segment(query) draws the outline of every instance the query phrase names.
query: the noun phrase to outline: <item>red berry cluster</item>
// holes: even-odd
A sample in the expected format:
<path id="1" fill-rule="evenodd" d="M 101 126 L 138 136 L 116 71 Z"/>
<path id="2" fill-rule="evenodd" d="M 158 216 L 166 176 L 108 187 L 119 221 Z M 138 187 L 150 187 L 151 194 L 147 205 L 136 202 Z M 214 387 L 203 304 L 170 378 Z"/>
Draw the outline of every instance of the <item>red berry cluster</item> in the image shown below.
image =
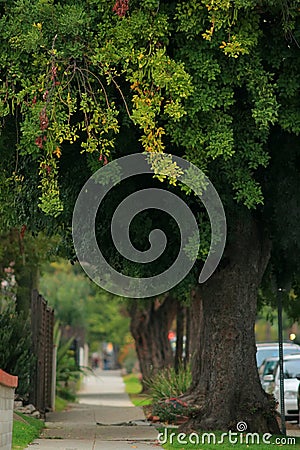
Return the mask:
<path id="1" fill-rule="evenodd" d="M 46 137 L 46 136 L 40 136 L 36 138 L 35 143 L 40 149 L 43 149 L 43 142 L 45 142 L 47 138 Z"/>
<path id="2" fill-rule="evenodd" d="M 39 115 L 40 123 L 40 128 L 43 132 L 44 131 L 48 128 L 49 122 L 49 120 L 46 111 L 46 107 L 44 107 L 41 111 Z M 47 139 L 46 135 L 42 136 L 40 136 L 36 138 L 35 143 L 38 147 L 38 148 L 43 149 L 43 145 L 44 143 Z"/>
<path id="3" fill-rule="evenodd" d="M 57 67 L 54 65 L 52 65 L 51 70 L 51 80 L 54 81 L 55 81 L 55 79 L 57 75 Z"/>
<path id="4" fill-rule="evenodd" d="M 40 130 L 43 132 L 48 128 L 49 124 L 49 117 L 48 119 L 46 108 L 49 101 L 49 94 L 50 94 L 48 89 L 47 88 L 43 94 L 43 100 L 46 104 L 41 111 L 39 115 L 40 126 Z M 53 84 L 53 86 L 59 85 L 61 83 L 57 81 L 56 82 L 57 72 L 57 67 L 53 64 L 52 63 L 51 72 L 51 80 Z M 39 149 L 43 149 L 43 145 L 46 141 L 47 139 L 46 135 L 44 135 L 36 138 L 35 143 L 38 147 Z M 31 103 L 36 104 L 37 99 L 36 95 Z"/>
<path id="5" fill-rule="evenodd" d="M 42 131 L 46 130 L 49 124 L 49 120 L 47 116 L 46 110 L 45 106 L 40 113 L 39 117 L 40 121 L 40 128 Z"/>
<path id="6" fill-rule="evenodd" d="M 113 11 L 120 17 L 124 17 L 129 8 L 129 0 L 117 0 L 113 8 Z"/>
<path id="7" fill-rule="evenodd" d="M 46 90 L 43 95 L 43 100 L 46 101 L 48 96 L 49 92 L 50 91 Z"/>
<path id="8" fill-rule="evenodd" d="M 25 234 L 27 227 L 24 223 L 21 228 L 20 234 L 20 238 L 23 239 L 24 239 Z"/>
<path id="9" fill-rule="evenodd" d="M 50 166 L 47 164 L 43 163 L 41 166 L 42 169 L 47 171 L 48 176 L 52 170 L 51 166 Z"/>
<path id="10" fill-rule="evenodd" d="M 106 156 L 104 155 L 103 157 L 102 153 L 99 157 L 99 161 L 103 161 L 103 165 L 104 165 L 108 164 L 108 160 Z"/>

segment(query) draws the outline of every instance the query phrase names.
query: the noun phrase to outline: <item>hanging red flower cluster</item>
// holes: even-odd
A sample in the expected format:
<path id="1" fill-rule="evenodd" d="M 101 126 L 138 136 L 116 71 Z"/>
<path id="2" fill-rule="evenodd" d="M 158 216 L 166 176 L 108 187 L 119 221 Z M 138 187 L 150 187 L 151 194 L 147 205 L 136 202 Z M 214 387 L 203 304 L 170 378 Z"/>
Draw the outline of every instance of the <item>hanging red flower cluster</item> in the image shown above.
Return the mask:
<path id="1" fill-rule="evenodd" d="M 39 117 L 40 119 L 40 129 L 44 131 L 45 130 L 46 130 L 49 124 L 49 122 L 46 111 L 46 110 L 45 106 L 40 113 Z"/>
<path id="2" fill-rule="evenodd" d="M 129 8 L 129 0 L 117 0 L 113 8 L 113 11 L 120 17 L 124 17 Z"/>

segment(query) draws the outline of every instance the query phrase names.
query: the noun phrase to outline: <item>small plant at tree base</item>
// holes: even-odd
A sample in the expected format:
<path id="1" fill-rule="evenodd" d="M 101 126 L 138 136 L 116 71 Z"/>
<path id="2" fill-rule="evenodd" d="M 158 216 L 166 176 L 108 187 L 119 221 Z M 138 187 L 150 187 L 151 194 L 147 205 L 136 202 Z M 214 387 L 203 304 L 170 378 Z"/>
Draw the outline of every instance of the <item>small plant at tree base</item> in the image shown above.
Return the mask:
<path id="1" fill-rule="evenodd" d="M 151 379 L 145 381 L 145 385 L 149 390 L 154 402 L 158 402 L 162 400 L 178 397 L 186 392 L 190 386 L 192 381 L 192 377 L 190 365 L 185 368 L 181 364 L 177 373 L 174 368 L 166 368 L 162 370 L 158 373 Z"/>
<path id="2" fill-rule="evenodd" d="M 173 398 L 168 400 L 155 403 L 152 408 L 152 418 L 157 417 L 161 422 L 176 423 L 182 422 L 188 419 L 192 412 L 194 408 L 189 407 L 186 403 L 182 402 L 179 399 Z"/>

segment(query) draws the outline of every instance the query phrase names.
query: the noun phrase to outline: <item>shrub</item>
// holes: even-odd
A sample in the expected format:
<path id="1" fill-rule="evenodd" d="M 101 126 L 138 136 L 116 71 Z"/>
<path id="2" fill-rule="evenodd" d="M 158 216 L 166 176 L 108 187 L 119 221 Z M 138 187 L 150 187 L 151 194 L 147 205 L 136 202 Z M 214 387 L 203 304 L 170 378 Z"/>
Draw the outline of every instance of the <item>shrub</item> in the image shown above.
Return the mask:
<path id="1" fill-rule="evenodd" d="M 74 351 L 70 350 L 70 348 L 74 340 L 73 336 L 66 342 L 63 341 L 61 335 L 61 331 L 59 327 L 59 321 L 56 321 L 54 328 L 54 341 L 57 348 L 57 355 L 56 378 L 56 392 L 60 397 L 69 401 L 73 401 L 76 399 L 75 392 L 75 386 L 80 377 L 80 373 L 83 371 L 77 366 L 74 356 Z"/>
<path id="2" fill-rule="evenodd" d="M 154 404 L 152 408 L 152 416 L 157 416 L 161 422 L 177 423 L 179 419 L 187 418 L 193 410 L 193 408 L 182 402 L 174 398 L 174 399 L 159 402 Z"/>
<path id="3" fill-rule="evenodd" d="M 178 373 L 176 373 L 174 368 L 166 368 L 159 371 L 154 377 L 150 379 L 145 381 L 145 385 L 149 390 L 154 402 L 158 402 L 161 400 L 177 397 L 183 394 L 187 391 L 191 384 L 192 378 L 191 369 L 188 365 L 185 369 L 182 364 L 179 368 Z"/>
<path id="4" fill-rule="evenodd" d="M 34 358 L 32 354 L 32 345 L 30 320 L 22 314 L 17 312 L 14 300 L 0 299 L 2 305 L 0 317 L 0 368 L 10 374 L 18 376 L 18 385 L 16 392 L 21 398 L 26 399 L 28 395 L 30 382 L 30 375 L 33 368 Z"/>

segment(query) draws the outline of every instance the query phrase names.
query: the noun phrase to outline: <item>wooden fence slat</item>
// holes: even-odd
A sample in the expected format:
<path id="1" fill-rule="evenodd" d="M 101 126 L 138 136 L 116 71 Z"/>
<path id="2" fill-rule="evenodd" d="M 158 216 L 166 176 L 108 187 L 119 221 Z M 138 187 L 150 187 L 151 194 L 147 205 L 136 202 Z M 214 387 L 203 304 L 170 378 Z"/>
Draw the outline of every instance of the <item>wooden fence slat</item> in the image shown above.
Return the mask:
<path id="1" fill-rule="evenodd" d="M 52 377 L 53 355 L 53 339 L 54 317 L 54 312 L 47 304 L 46 300 L 39 294 L 37 290 L 32 291 L 31 312 L 32 347 L 35 358 L 35 369 L 32 375 L 31 383 L 30 402 L 43 414 L 52 407 Z"/>

